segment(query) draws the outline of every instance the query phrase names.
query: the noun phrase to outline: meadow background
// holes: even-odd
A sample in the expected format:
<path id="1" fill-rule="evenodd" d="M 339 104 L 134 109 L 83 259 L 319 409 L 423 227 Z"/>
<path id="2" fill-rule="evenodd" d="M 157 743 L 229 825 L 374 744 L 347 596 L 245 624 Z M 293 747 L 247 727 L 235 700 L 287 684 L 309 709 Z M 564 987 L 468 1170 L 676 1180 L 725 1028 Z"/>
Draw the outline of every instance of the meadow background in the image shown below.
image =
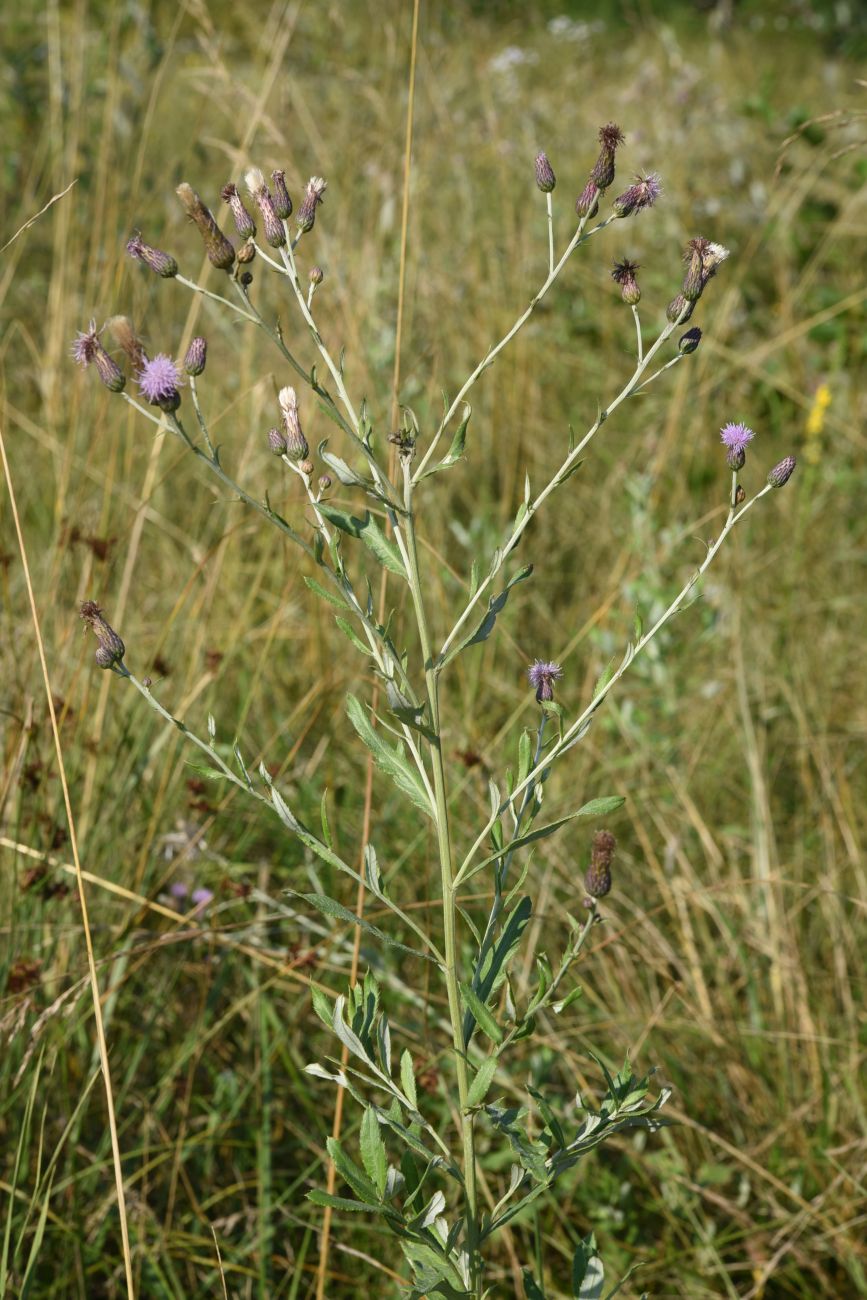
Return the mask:
<path id="1" fill-rule="evenodd" d="M 579 253 L 533 321 L 476 390 L 466 463 L 432 482 L 424 517 L 432 596 L 444 627 L 477 549 L 491 550 L 521 499 L 525 468 L 537 482 L 630 371 L 634 324 L 608 274 L 615 257 L 642 263 L 642 316 L 650 339 L 679 283 L 684 239 L 702 233 L 732 250 L 693 318 L 707 333 L 698 354 L 610 420 L 582 468 L 521 546 L 537 573 L 513 595 L 498 636 L 462 658 L 448 683 L 448 746 L 466 776 L 452 815 L 463 838 L 487 805 L 486 773 L 504 769 L 503 736 L 534 719 L 524 669 L 537 656 L 563 662 L 562 702 L 576 705 L 627 639 L 637 609 L 648 623 L 682 583 L 724 517 L 728 481 L 717 439 L 722 422 L 742 419 L 759 432 L 743 478 L 757 489 L 768 466 L 794 451 L 798 472 L 734 533 L 695 603 L 655 641 L 558 777 L 589 797 L 623 792 L 616 884 L 580 976 L 585 993 L 565 1024 L 549 1024 L 514 1079 L 546 1079 L 566 1096 L 600 1087 L 588 1047 L 616 1066 L 625 1052 L 674 1087 L 671 1129 L 608 1146 L 502 1245 L 497 1294 L 520 1294 L 518 1263 L 543 1242 L 551 1296 L 564 1296 L 572 1243 L 592 1228 L 613 1274 L 643 1259 L 625 1297 L 854 1297 L 867 1295 L 865 1030 L 864 513 L 867 177 L 867 28 L 856 4 L 744 3 L 723 11 L 680 4 L 422 2 L 401 393 L 426 427 L 545 276 L 545 208 L 531 175 L 539 147 L 553 160 L 558 241 L 566 242 L 602 121 L 616 119 L 627 135 L 618 170 L 659 169 L 666 194 L 651 214 L 616 225 Z M 123 242 L 136 227 L 198 279 L 203 253 L 173 194 L 186 179 L 216 208 L 219 187 L 249 164 L 285 166 L 293 195 L 311 173 L 330 185 L 305 257 L 325 267 L 318 322 L 384 431 L 390 411 L 411 7 L 394 1 L 6 5 L 2 18 L 2 243 L 72 180 L 75 186 L 0 254 L 0 414 L 33 575 L 85 870 L 112 1067 L 138 1294 L 145 1298 L 222 1296 L 216 1240 L 230 1297 L 313 1297 L 321 1214 L 303 1195 L 319 1184 L 335 1098 L 301 1068 L 333 1047 L 311 1010 L 308 982 L 343 989 L 353 935 L 297 917 L 285 888 L 309 888 L 313 867 L 267 814 L 195 771 L 192 752 L 120 680 L 97 670 L 76 606 L 96 598 L 125 638 L 128 663 L 173 713 L 266 761 L 311 820 L 324 789 L 346 855 L 360 836 L 365 776 L 343 709 L 347 689 L 368 690 L 361 662 L 305 587 L 299 557 L 68 358 L 74 332 L 119 311 L 132 316 L 152 350 L 178 354 L 194 332 L 208 335 L 211 360 L 199 388 L 235 477 L 300 522 L 299 490 L 265 448 L 275 384 L 288 382 L 266 340 L 125 258 Z M 65 816 L 22 571 L 5 490 L 0 494 L 2 611 L 0 914 L 0 1294 L 42 1298 L 124 1295 L 110 1148 Z M 385 982 L 393 1031 L 414 1052 L 430 1111 L 448 1124 L 437 1005 L 414 967 L 362 948 Z M 373 838 L 399 902 L 436 908 L 435 848 L 376 778 Z M 531 866 L 538 903 L 528 954 L 557 947 L 567 911 L 579 908 L 589 831 L 552 840 Z M 326 1295 L 399 1295 L 393 1243 L 360 1220 L 335 1222 Z M 170 893 L 173 882 L 213 891 L 213 902 L 190 921 Z M 276 289 L 258 270 L 254 290 L 313 356 Z M 306 400 L 309 443 L 335 431 Z M 483 1158 L 486 1197 L 509 1172 Z"/>

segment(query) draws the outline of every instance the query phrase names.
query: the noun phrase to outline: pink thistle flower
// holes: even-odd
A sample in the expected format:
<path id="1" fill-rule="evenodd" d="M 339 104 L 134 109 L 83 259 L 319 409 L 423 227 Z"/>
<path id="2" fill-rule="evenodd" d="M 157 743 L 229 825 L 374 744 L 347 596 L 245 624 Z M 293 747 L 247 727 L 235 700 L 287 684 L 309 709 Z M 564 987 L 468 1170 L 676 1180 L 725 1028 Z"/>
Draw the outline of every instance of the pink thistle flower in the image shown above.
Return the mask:
<path id="1" fill-rule="evenodd" d="M 653 205 L 662 192 L 661 179 L 657 173 L 651 173 L 646 176 L 636 176 L 634 183 L 622 194 L 614 200 L 613 207 L 614 213 L 619 217 L 625 217 L 641 211 Z"/>
<path id="2" fill-rule="evenodd" d="M 535 660 L 526 673 L 531 686 L 536 689 L 536 698 L 539 703 L 553 700 L 553 684 L 563 676 L 562 668 L 558 663 Z"/>
<path id="3" fill-rule="evenodd" d="M 170 412 L 176 410 L 180 403 L 179 389 L 183 382 L 182 376 L 176 364 L 167 354 L 159 353 L 151 360 L 145 361 L 137 376 L 137 380 L 140 392 L 151 404 L 160 406 L 164 410 Z"/>

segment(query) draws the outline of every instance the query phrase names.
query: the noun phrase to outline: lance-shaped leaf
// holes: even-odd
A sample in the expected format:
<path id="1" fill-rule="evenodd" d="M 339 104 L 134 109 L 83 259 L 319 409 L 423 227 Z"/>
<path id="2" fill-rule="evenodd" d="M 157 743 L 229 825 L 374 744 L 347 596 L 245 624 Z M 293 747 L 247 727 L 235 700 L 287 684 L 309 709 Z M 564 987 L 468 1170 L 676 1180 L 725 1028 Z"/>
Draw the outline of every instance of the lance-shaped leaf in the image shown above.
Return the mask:
<path id="1" fill-rule="evenodd" d="M 362 541 L 377 558 L 382 565 L 397 575 L 406 579 L 406 571 L 399 551 L 394 542 L 387 538 L 373 516 L 368 511 L 361 517 L 349 515 L 329 504 L 320 503 L 318 507 L 323 516 L 342 531 Z"/>
<path id="2" fill-rule="evenodd" d="M 510 592 L 515 585 L 529 577 L 533 571 L 533 565 L 527 565 L 517 572 L 507 583 L 501 592 L 489 600 L 488 609 L 474 630 L 451 648 L 440 662 L 440 666 L 444 666 L 469 646 L 485 641 L 490 635 L 495 625 L 498 616 L 506 605 Z"/>
<path id="3" fill-rule="evenodd" d="M 376 1113 L 372 1107 L 368 1107 L 365 1112 L 360 1129 L 360 1146 L 363 1164 L 368 1177 L 374 1185 L 380 1199 L 384 1196 L 388 1166 L 385 1145 L 382 1138 Z"/>
<path id="4" fill-rule="evenodd" d="M 465 1042 L 469 1041 L 473 1026 L 476 1022 L 489 1038 L 498 1045 L 503 1041 L 504 1035 L 502 1030 L 489 1010 L 476 992 L 469 986 L 462 983 L 459 988 L 466 1008 L 470 1026 L 468 1035 L 465 1022 Z"/>
<path id="5" fill-rule="evenodd" d="M 610 796 L 593 799 L 573 813 L 543 826 L 528 831 L 518 836 L 500 849 L 490 854 L 474 866 L 464 879 L 469 879 L 483 868 L 504 855 L 553 834 L 569 822 L 607 816 L 618 810 L 625 802 L 625 796 Z"/>
<path id="6" fill-rule="evenodd" d="M 336 900 L 322 893 L 301 893 L 291 889 L 285 892 L 309 904 L 321 913 L 334 919 L 343 921 L 359 928 L 383 944 L 428 961 L 434 961 L 433 957 L 409 946 L 395 939 Z"/>
<path id="7" fill-rule="evenodd" d="M 596 1247 L 595 1237 L 592 1232 L 578 1244 L 574 1254 L 572 1266 L 572 1293 L 575 1300 L 600 1300 L 604 1283 L 604 1269 Z"/>
<path id="8" fill-rule="evenodd" d="M 372 754 L 377 765 L 392 778 L 397 786 L 411 798 L 413 802 L 429 816 L 433 817 L 433 812 L 426 792 L 417 772 L 411 767 L 401 743 L 392 748 L 371 724 L 366 710 L 356 697 L 349 695 L 347 699 L 347 713 L 357 733 Z"/>
<path id="9" fill-rule="evenodd" d="M 454 436 L 449 449 L 445 456 L 436 464 L 427 468 L 421 476 L 422 479 L 455 465 L 463 456 L 465 448 L 467 430 L 472 411 L 470 404 L 465 404 L 465 415 Z"/>

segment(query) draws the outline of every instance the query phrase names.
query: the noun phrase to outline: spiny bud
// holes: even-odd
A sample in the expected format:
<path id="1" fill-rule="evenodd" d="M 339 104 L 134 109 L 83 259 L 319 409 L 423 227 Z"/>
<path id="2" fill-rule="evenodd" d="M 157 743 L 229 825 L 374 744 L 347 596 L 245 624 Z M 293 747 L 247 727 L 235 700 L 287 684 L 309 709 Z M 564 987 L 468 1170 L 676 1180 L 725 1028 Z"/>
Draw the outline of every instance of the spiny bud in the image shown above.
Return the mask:
<path id="1" fill-rule="evenodd" d="M 582 193 L 576 201 L 575 209 L 578 216 L 592 218 L 598 213 L 599 203 L 598 205 L 599 187 L 591 180 L 587 184 Z"/>
<path id="2" fill-rule="evenodd" d="M 274 455 L 281 456 L 286 452 L 287 446 L 286 439 L 284 435 L 278 428 L 274 427 L 269 430 L 267 435 L 270 450 Z"/>
<path id="3" fill-rule="evenodd" d="M 183 368 L 187 375 L 196 376 L 202 374 L 205 368 L 207 357 L 207 342 L 204 337 L 198 336 L 192 339 L 187 350 L 183 363 Z"/>
<path id="4" fill-rule="evenodd" d="M 660 178 L 657 173 L 651 173 L 646 176 L 636 176 L 635 183 L 614 200 L 612 207 L 616 217 L 624 218 L 641 211 L 652 206 L 660 195 L 662 190 Z"/>
<path id="5" fill-rule="evenodd" d="M 670 303 L 666 311 L 667 319 L 673 323 L 685 323 L 691 316 L 694 309 L 694 304 L 686 299 L 681 292 Z"/>
<path id="6" fill-rule="evenodd" d="M 265 183 L 264 176 L 259 168 L 251 168 L 246 172 L 245 179 L 249 192 L 256 203 L 262 216 L 264 233 L 267 242 L 274 248 L 285 246 L 287 241 L 284 226 L 276 210 L 274 201 Z"/>
<path id="7" fill-rule="evenodd" d="M 112 392 L 120 392 L 125 388 L 126 379 L 116 362 L 110 357 L 101 344 L 95 321 L 91 320 L 87 331 L 78 333 L 72 345 L 72 355 L 76 362 L 84 367 L 94 364 L 102 383 Z"/>
<path id="8" fill-rule="evenodd" d="M 317 265 L 311 268 L 309 274 L 309 280 L 312 286 L 316 286 L 320 285 L 324 278 L 324 273 L 321 267 Z"/>
<path id="9" fill-rule="evenodd" d="M 177 275 L 178 268 L 176 261 L 170 254 L 146 244 L 141 238 L 140 232 L 134 232 L 126 244 L 126 250 L 129 255 L 145 264 L 157 274 L 163 278 L 171 278 Z"/>
<path id="10" fill-rule="evenodd" d="M 256 233 L 256 227 L 252 216 L 245 206 L 237 188 L 234 183 L 228 183 L 221 189 L 221 197 L 229 206 L 237 232 L 242 239 L 247 240 L 253 238 Z"/>
<path id="11" fill-rule="evenodd" d="M 617 284 L 621 286 L 621 292 L 622 300 L 629 305 L 637 305 L 641 297 L 641 292 L 635 276 L 640 265 L 625 259 L 621 262 L 616 263 L 611 273 L 612 277 Z"/>
<path id="12" fill-rule="evenodd" d="M 796 458 L 790 455 L 786 457 L 773 468 L 769 473 L 767 482 L 771 486 L 777 488 L 782 487 L 790 478 L 796 466 Z"/>
<path id="13" fill-rule="evenodd" d="M 728 467 L 734 471 L 738 471 L 744 467 L 746 458 L 744 447 L 738 447 L 730 450 L 726 456 Z"/>
<path id="14" fill-rule="evenodd" d="M 319 479 L 318 484 L 320 492 L 322 493 L 328 490 L 332 485 L 332 480 L 330 476 L 324 473 Z"/>
<path id="15" fill-rule="evenodd" d="M 693 353 L 698 348 L 702 335 L 702 330 L 698 327 L 693 327 L 682 335 L 678 343 L 678 349 L 681 354 L 686 355 Z"/>
<path id="16" fill-rule="evenodd" d="M 301 428 L 296 395 L 294 388 L 287 386 L 279 391 L 278 400 L 283 418 L 283 423 L 286 439 L 286 453 L 292 460 L 303 461 L 308 457 L 309 448 Z"/>
<path id="17" fill-rule="evenodd" d="M 183 183 L 177 187 L 176 192 L 189 218 L 197 227 L 203 240 L 208 258 L 215 267 L 228 271 L 234 263 L 235 253 L 233 246 L 220 229 L 211 212 L 188 183 Z"/>
<path id="18" fill-rule="evenodd" d="M 107 669 L 122 661 L 125 654 L 125 647 L 123 641 L 105 619 L 99 606 L 94 601 L 84 601 L 80 607 L 80 616 L 92 629 L 99 643 L 99 647 L 96 652 L 96 661 L 101 668 Z"/>
<path id="19" fill-rule="evenodd" d="M 625 138 L 619 127 L 614 123 L 609 123 L 600 128 L 598 137 L 601 145 L 601 150 L 598 158 L 590 174 L 590 180 L 603 191 L 612 184 L 615 174 L 615 153 L 618 145 L 623 143 Z"/>
<path id="20" fill-rule="evenodd" d="M 271 176 L 273 187 L 273 198 L 274 206 L 278 216 L 282 219 L 287 219 L 291 216 L 293 209 L 292 201 L 286 186 L 284 170 L 272 170 Z"/>
<path id="21" fill-rule="evenodd" d="M 587 894 L 594 898 L 605 897 L 610 891 L 612 882 L 611 875 L 611 866 L 616 848 L 616 839 L 609 831 L 598 831 L 594 837 L 591 850 L 591 862 L 585 875 L 584 883 Z"/>
<path id="22" fill-rule="evenodd" d="M 696 301 L 700 297 L 704 287 L 705 279 L 703 257 L 704 253 L 710 246 L 710 241 L 700 237 L 688 242 L 684 255 L 684 261 L 688 263 L 687 270 L 684 277 L 682 289 L 683 296 L 691 301 Z"/>
<path id="23" fill-rule="evenodd" d="M 555 189 L 556 179 L 548 157 L 544 152 L 540 152 L 535 158 L 535 173 L 536 183 L 540 191 L 544 193 L 550 193 Z"/>
<path id="24" fill-rule="evenodd" d="M 323 201 L 323 196 L 328 184 L 322 177 L 313 177 L 308 181 L 302 203 L 297 215 L 296 220 L 300 233 L 310 232 L 314 225 L 317 206 Z"/>

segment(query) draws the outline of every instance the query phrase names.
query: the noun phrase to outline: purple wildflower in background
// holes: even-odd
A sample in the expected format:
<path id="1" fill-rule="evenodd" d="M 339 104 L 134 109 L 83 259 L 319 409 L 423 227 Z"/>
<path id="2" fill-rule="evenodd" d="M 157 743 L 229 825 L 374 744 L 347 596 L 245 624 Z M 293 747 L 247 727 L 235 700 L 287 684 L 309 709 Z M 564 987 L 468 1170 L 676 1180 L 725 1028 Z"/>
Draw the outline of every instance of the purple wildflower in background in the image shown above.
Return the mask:
<path id="1" fill-rule="evenodd" d="M 662 193 L 661 179 L 657 173 L 651 173 L 646 176 L 636 176 L 634 183 L 622 194 L 614 200 L 613 207 L 614 213 L 619 217 L 626 217 L 650 207 Z"/>
<path id="2" fill-rule="evenodd" d="M 191 896 L 193 904 L 201 908 L 205 907 L 213 901 L 214 895 L 212 891 L 205 887 L 198 887 L 193 891 Z"/>
<path id="3" fill-rule="evenodd" d="M 169 892 L 172 898 L 179 902 L 184 900 L 189 895 L 189 887 L 184 881 L 176 880 L 171 883 L 169 888 Z"/>
<path id="4" fill-rule="evenodd" d="M 175 411 L 180 403 L 179 389 L 183 381 L 177 365 L 167 354 L 159 353 L 151 360 L 146 360 L 137 376 L 140 392 L 151 404 L 160 406 L 164 411 Z"/>
<path id="5" fill-rule="evenodd" d="M 562 677 L 563 673 L 562 667 L 558 663 L 536 660 L 530 667 L 527 673 L 530 684 L 535 688 L 537 701 L 541 703 L 553 700 L 553 684 Z"/>

